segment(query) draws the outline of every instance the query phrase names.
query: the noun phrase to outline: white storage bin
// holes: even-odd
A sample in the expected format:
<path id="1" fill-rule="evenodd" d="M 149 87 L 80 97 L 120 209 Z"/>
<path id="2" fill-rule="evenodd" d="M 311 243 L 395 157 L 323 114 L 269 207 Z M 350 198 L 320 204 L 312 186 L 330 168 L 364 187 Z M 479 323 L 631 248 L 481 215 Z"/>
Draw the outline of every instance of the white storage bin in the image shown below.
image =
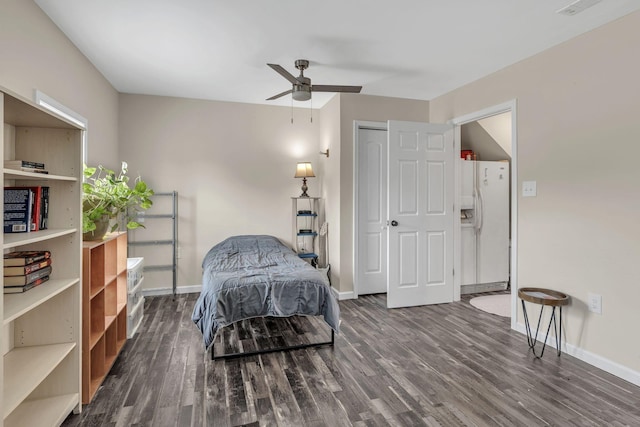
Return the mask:
<path id="1" fill-rule="evenodd" d="M 132 311 L 127 317 L 127 338 L 129 339 L 133 337 L 137 331 L 143 319 L 143 313 L 144 299 L 140 299 L 137 305 L 133 307 Z"/>
<path id="2" fill-rule="evenodd" d="M 137 258 L 127 258 L 127 281 L 128 291 L 131 291 L 138 283 L 142 279 L 143 275 L 143 271 L 144 259 L 142 256 Z"/>
<path id="3" fill-rule="evenodd" d="M 134 288 L 133 288 L 128 292 L 127 309 L 128 314 L 132 313 L 134 309 L 140 301 L 144 301 L 144 296 L 143 298 L 142 290 L 144 279 L 145 278 L 141 278 L 137 283 Z"/>
<path id="4" fill-rule="evenodd" d="M 127 286 L 128 290 L 127 294 L 127 338 L 133 338 L 143 320 L 143 314 L 144 298 L 142 292 L 144 276 L 143 275 L 144 257 L 127 258 Z"/>

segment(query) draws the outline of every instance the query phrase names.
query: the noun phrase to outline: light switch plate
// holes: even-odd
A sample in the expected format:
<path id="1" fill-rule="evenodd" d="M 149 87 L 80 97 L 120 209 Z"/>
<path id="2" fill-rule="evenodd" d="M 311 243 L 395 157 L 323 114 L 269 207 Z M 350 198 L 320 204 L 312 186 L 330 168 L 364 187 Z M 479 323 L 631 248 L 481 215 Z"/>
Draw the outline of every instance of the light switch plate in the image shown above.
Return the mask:
<path id="1" fill-rule="evenodd" d="M 536 181 L 523 181 L 522 184 L 522 196 L 525 197 L 535 197 L 537 194 L 537 185 Z"/>

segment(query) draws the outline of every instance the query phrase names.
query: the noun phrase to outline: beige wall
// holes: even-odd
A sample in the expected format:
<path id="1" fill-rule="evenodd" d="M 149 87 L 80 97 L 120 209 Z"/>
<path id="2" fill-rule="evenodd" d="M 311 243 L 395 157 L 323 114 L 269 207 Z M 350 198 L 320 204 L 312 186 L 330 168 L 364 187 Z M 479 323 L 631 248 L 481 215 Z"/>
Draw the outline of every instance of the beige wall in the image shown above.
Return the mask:
<path id="1" fill-rule="evenodd" d="M 565 321 L 567 343 L 636 371 L 640 371 L 640 343 L 633 328 L 640 323 L 638 273 L 640 222 L 636 220 L 640 207 L 640 168 L 636 165 L 640 154 L 640 59 L 638 55 L 640 13 L 635 13 L 431 101 L 430 122 L 441 122 L 517 98 L 517 145 L 518 183 L 527 180 L 537 180 L 537 198 L 518 198 L 518 286 L 548 287 L 566 292 L 572 299 Z M 599 315 L 588 312 L 586 303 L 589 292 L 602 295 L 603 314 Z"/>
<path id="2" fill-rule="evenodd" d="M 67 107 L 88 119 L 88 160 L 92 163 L 103 163 L 109 166 L 118 165 L 117 144 L 117 93 L 109 83 L 52 22 L 32 0 L 3 0 L 0 9 L 0 85 L 27 99 L 33 99 L 34 90 L 38 89 Z"/>
<path id="3" fill-rule="evenodd" d="M 334 96 L 320 111 L 319 142 L 321 151 L 330 150 L 330 157 L 320 156 L 320 162 L 323 167 L 322 186 L 322 196 L 325 201 L 325 215 L 328 226 L 328 244 L 329 260 L 331 267 L 331 283 L 334 288 L 340 289 L 340 228 L 340 199 L 334 195 L 340 195 L 340 160 L 341 156 L 340 141 L 340 96 Z"/>
<path id="4" fill-rule="evenodd" d="M 121 94 L 120 99 L 120 156 L 127 161 L 132 174 L 140 174 L 155 191 L 179 191 L 179 244 L 181 248 L 177 280 L 179 287 L 201 284 L 201 262 L 207 251 L 215 244 L 232 235 L 243 234 L 270 234 L 292 244 L 291 196 L 300 195 L 302 180 L 293 178 L 297 161 L 311 161 L 318 177 L 308 179 L 309 195 L 321 195 L 322 169 L 318 133 L 320 118 L 314 116 L 314 123 L 309 123 L 309 109 L 295 109 L 294 120 L 291 124 L 291 108 L 176 98 Z M 171 229 L 169 224 L 160 220 L 146 220 L 147 230 L 131 232 L 136 239 L 146 239 L 145 234 L 163 230 L 165 238 Z M 144 281 L 147 289 L 170 286 L 171 275 L 156 272 L 154 277 Z M 140 257 L 143 253 L 142 249 L 132 254 Z M 145 257 L 147 265 L 155 261 Z"/>
<path id="5" fill-rule="evenodd" d="M 353 124 L 354 120 L 371 121 L 403 120 L 408 121 L 427 121 L 429 114 L 429 103 L 424 101 L 364 95 L 340 94 L 340 135 L 341 141 L 339 158 L 334 158 L 333 162 L 339 162 L 339 193 L 335 193 L 328 196 L 334 203 L 339 200 L 340 211 L 339 224 L 339 242 L 338 253 L 334 250 L 331 255 L 333 268 L 333 264 L 338 258 L 340 280 L 338 290 L 342 292 L 353 292 L 353 169 L 354 161 Z"/>

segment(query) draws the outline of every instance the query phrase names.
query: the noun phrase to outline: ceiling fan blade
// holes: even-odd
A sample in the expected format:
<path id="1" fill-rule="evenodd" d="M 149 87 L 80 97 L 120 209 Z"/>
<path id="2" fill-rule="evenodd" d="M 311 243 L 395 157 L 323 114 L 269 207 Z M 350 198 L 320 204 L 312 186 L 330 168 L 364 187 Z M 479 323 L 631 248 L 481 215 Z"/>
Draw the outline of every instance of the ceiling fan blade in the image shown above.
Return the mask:
<path id="1" fill-rule="evenodd" d="M 298 84 L 298 80 L 281 66 L 277 64 L 266 64 L 269 66 L 293 84 Z"/>
<path id="2" fill-rule="evenodd" d="M 283 92 L 266 99 L 267 100 L 273 100 L 288 94 L 292 93 L 292 90 L 288 90 Z"/>
<path id="3" fill-rule="evenodd" d="M 343 92 L 356 93 L 360 93 L 362 86 L 352 86 L 330 85 L 312 85 L 312 92 Z"/>

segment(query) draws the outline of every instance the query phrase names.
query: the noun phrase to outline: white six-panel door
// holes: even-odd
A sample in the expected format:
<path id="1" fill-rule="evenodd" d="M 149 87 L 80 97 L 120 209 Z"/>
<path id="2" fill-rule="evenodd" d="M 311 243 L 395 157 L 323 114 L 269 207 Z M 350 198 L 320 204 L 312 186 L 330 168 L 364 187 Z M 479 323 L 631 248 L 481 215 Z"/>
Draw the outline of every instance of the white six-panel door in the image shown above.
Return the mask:
<path id="1" fill-rule="evenodd" d="M 358 294 L 387 293 L 387 233 L 386 226 L 387 204 L 387 132 L 383 129 L 369 129 L 361 128 L 358 132 L 358 211 L 358 228 L 357 232 L 358 256 L 356 263 L 358 282 Z"/>
<path id="2" fill-rule="evenodd" d="M 387 304 L 389 308 L 453 302 L 453 275 L 454 177 L 454 137 L 453 126 L 447 125 L 393 121 L 388 121 L 388 218 L 390 225 L 388 229 L 388 265 Z"/>

